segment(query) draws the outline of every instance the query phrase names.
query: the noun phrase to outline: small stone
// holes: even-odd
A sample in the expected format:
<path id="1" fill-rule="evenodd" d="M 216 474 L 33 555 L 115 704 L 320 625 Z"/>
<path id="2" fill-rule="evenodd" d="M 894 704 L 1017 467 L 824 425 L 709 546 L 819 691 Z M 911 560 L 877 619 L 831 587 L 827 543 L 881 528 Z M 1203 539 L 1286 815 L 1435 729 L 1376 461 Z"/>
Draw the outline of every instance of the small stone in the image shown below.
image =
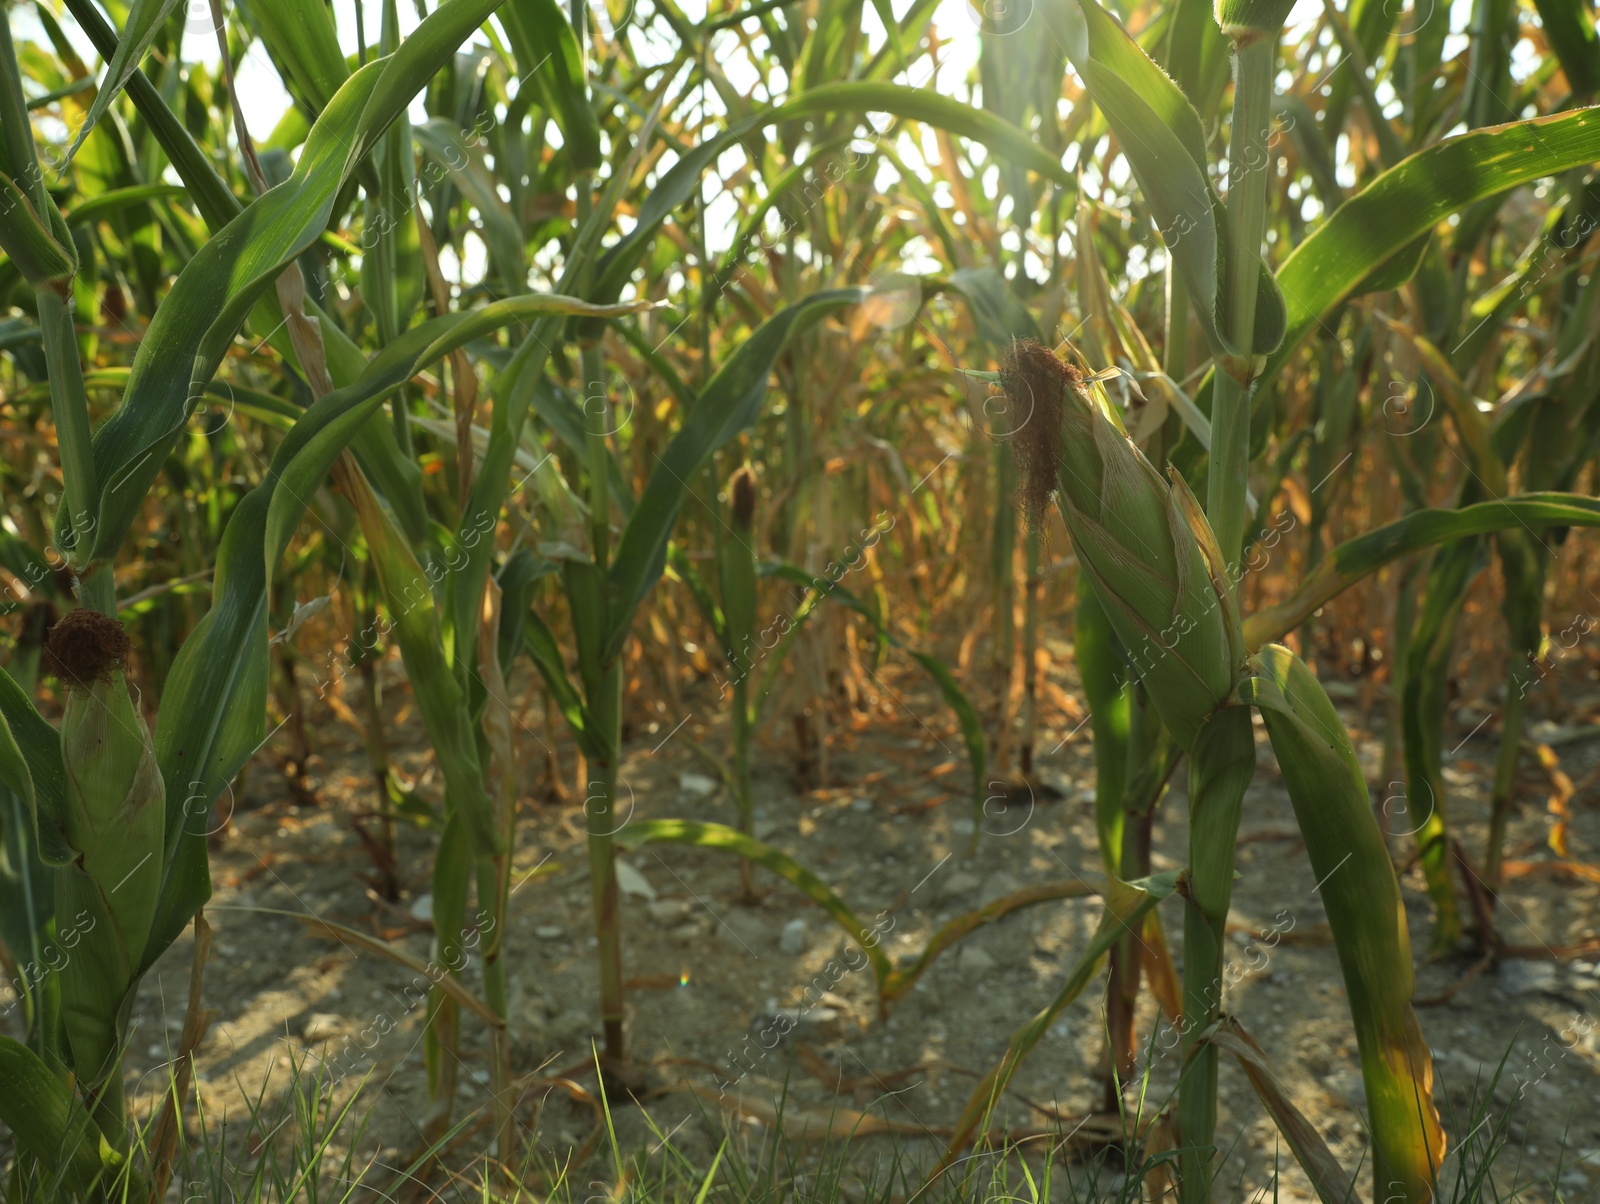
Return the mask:
<path id="1" fill-rule="evenodd" d="M 564 929 L 555 925 L 536 925 L 534 929 L 534 935 L 541 940 L 552 941 L 563 939 L 565 935 Z"/>
<path id="2" fill-rule="evenodd" d="M 701 929 L 699 925 L 691 921 L 678 926 L 672 929 L 669 934 L 674 940 L 683 943 L 689 943 L 698 940 L 701 936 Z"/>
<path id="3" fill-rule="evenodd" d="M 663 925 L 669 926 L 687 919 L 691 910 L 690 901 L 681 899 L 664 899 L 650 902 L 646 909 L 652 920 Z"/>
<path id="4" fill-rule="evenodd" d="M 619 888 L 622 894 L 651 901 L 657 898 L 656 890 L 640 871 L 626 861 L 618 859 L 614 864 Z"/>
<path id="5" fill-rule="evenodd" d="M 694 773 L 683 773 L 680 777 L 679 785 L 681 790 L 700 798 L 705 798 L 712 794 L 717 788 L 717 781 L 705 775 Z"/>
<path id="6" fill-rule="evenodd" d="M 769 1010 L 752 1017 L 750 1028 L 751 1035 L 765 1048 L 772 1049 L 775 1041 L 786 1045 L 796 1038 L 809 1044 L 823 1043 L 839 1039 L 843 1035 L 842 1012 L 826 1005 Z"/>
<path id="7" fill-rule="evenodd" d="M 940 887 L 939 893 L 940 899 L 949 899 L 968 894 L 976 890 L 982 885 L 982 880 L 976 875 L 966 870 L 957 870 L 947 876 Z"/>
<path id="8" fill-rule="evenodd" d="M 433 920 L 433 896 L 428 892 L 417 897 L 410 905 L 410 912 L 416 919 L 427 922 Z"/>
<path id="9" fill-rule="evenodd" d="M 805 919 L 796 918 L 786 922 L 781 931 L 779 941 L 780 951 L 791 956 L 797 956 L 803 953 L 807 947 L 807 935 Z"/>
<path id="10" fill-rule="evenodd" d="M 967 943 L 962 946 L 957 958 L 957 967 L 963 974 L 982 974 L 991 972 L 998 968 L 998 962 L 990 953 L 978 945 Z"/>
<path id="11" fill-rule="evenodd" d="M 734 910 L 718 917 L 717 934 L 723 941 L 737 948 L 753 952 L 764 946 L 769 946 L 772 938 L 769 927 L 761 918 L 746 911 Z"/>
<path id="12" fill-rule="evenodd" d="M 325 1041 L 337 1036 L 342 1027 L 342 1017 L 331 1013 L 313 1013 L 306 1022 L 302 1031 L 303 1039 L 309 1043 L 315 1043 Z"/>
<path id="13" fill-rule="evenodd" d="M 984 880 L 979 896 L 979 906 L 985 906 L 1015 892 L 1021 888 L 1016 877 L 1005 871 L 995 871 Z"/>
<path id="14" fill-rule="evenodd" d="M 852 800 L 851 805 L 855 810 L 864 812 L 872 810 L 874 805 L 872 800 L 867 798 L 857 797 Z"/>
<path id="15" fill-rule="evenodd" d="M 956 837 L 971 837 L 975 830 L 974 821 L 969 817 L 961 817 L 952 820 L 950 824 L 950 833 Z"/>
<path id="16" fill-rule="evenodd" d="M 1497 984 L 1502 992 L 1513 997 L 1522 995 L 1542 993 L 1556 990 L 1558 985 L 1556 966 L 1551 962 L 1527 959 L 1510 958 L 1500 961 L 1497 974 Z"/>

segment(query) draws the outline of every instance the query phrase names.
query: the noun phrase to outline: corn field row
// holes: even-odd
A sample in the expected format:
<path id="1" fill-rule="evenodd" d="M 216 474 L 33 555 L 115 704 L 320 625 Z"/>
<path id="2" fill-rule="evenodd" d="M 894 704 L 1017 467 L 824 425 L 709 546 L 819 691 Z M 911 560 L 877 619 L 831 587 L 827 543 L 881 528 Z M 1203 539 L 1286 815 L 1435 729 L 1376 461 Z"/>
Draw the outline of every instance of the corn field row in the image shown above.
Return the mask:
<path id="1" fill-rule="evenodd" d="M 531 798 L 564 807 L 585 837 L 597 973 L 597 1089 L 619 1108 L 648 1081 L 629 1031 L 618 856 L 648 845 L 693 845 L 739 865 L 738 907 L 780 880 L 826 913 L 868 968 L 882 1015 L 967 934 L 1014 910 L 1092 896 L 1100 919 L 1036 1014 L 972 1088 L 929 1183 L 989 1139 L 994 1104 L 1069 1003 L 1102 996 L 1113 1100 L 1136 1078 L 1145 997 L 1182 1033 L 1177 1098 L 1126 1138 L 1162 1159 L 1145 1184 L 1189 1204 L 1219 1199 L 1218 1076 L 1240 1067 L 1320 1200 L 1431 1201 L 1449 1150 L 1413 977 L 1423 957 L 1475 973 L 1533 937 L 1505 926 L 1518 771 L 1554 755 L 1527 727 L 1588 654 L 1599 420 L 1600 34 L 1580 0 L 1033 0 L 972 10 L 928 0 L 720 0 L 697 12 L 670 0 L 422 0 L 331 6 L 323 0 L 8 0 L 0 95 L 0 377 L 4 670 L 0 677 L 0 946 L 21 1022 L 0 1040 L 0 1119 L 10 1132 L 8 1200 L 165 1200 L 179 1143 L 190 1141 L 190 1052 L 204 1041 L 209 846 L 252 780 L 278 772 L 313 805 L 311 700 L 332 696 L 361 730 L 371 783 L 356 825 L 384 903 L 405 905 L 400 839 L 422 832 L 429 848 L 433 963 L 426 991 L 427 1150 L 454 1133 L 463 1031 L 488 1031 L 495 1192 L 521 1183 L 506 957 L 511 894 L 537 870 L 518 826 Z M 1070 705 L 1042 645 L 1047 629 L 1069 632 L 1093 759 L 1098 864 L 949 922 L 914 960 L 890 958 L 866 910 L 758 829 L 755 767 L 784 747 L 817 779 L 891 658 L 940 699 L 974 840 L 1049 758 L 1045 715 Z M 1224 951 L 1245 792 L 1258 777 L 1258 718 L 1289 797 L 1335 944 L 1364 1090 L 1369 1164 L 1341 1163 L 1223 999 Z M 170 1089 L 149 1116 L 124 1091 L 130 1015 L 156 959 L 192 931 L 197 985 Z M 738 815 L 636 818 L 621 761 L 695 712 L 683 735 Z M 1486 842 L 1462 838 L 1445 773 L 1447 709 L 1468 691 L 1492 697 L 1498 752 Z M 396 661 L 432 767 L 424 782 L 401 774 L 381 692 Z M 1365 768 L 1323 681 L 1355 674 L 1384 734 L 1383 765 Z M 1572 779 L 1540 855 L 1581 881 L 1600 877 L 1568 840 Z M 1173 808 L 1187 808 L 1186 863 L 1157 872 L 1151 830 Z M 1432 944 L 1413 950 L 1400 878 L 1421 868 Z M 256 129 L 246 73 L 276 75 L 289 107 Z"/>

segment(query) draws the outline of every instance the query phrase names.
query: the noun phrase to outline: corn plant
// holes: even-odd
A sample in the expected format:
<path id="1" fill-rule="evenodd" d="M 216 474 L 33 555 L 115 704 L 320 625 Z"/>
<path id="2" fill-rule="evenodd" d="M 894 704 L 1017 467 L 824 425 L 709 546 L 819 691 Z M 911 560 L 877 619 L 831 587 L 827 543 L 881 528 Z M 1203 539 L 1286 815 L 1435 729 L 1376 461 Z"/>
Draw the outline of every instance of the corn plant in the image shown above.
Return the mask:
<path id="1" fill-rule="evenodd" d="M 157 5 L 136 5 L 113 59 L 101 109 L 125 82 L 215 234 L 181 271 L 138 351 L 118 411 L 91 436 L 76 338 L 62 308 L 78 263 L 35 153 L 9 38 L 4 49 L 5 213 L 2 244 L 36 291 L 66 492 L 55 528 L 83 606 L 52 628 L 51 656 L 68 698 L 60 731 L 44 721 L 11 676 L 3 679 L 6 784 L 30 814 L 34 848 L 56 881 L 55 914 L 83 917 L 84 938 L 50 987 L 32 992 L 34 1045 L 6 1041 L 6 1118 L 28 1156 L 18 1174 L 40 1165 L 78 1188 L 117 1170 L 126 1141 L 119 1058 L 140 976 L 180 933 L 210 894 L 204 841 L 212 804 L 261 741 L 268 671 L 266 616 L 273 569 L 318 483 L 331 469 L 363 522 L 446 776 L 449 820 L 503 866 L 505 845 L 476 763 L 476 745 L 439 659 L 433 590 L 345 446 L 353 441 L 380 480 L 404 481 L 385 451 L 398 445 L 378 406 L 421 368 L 510 321 L 623 312 L 636 307 L 595 307 L 558 295 L 528 295 L 427 321 L 371 361 L 308 314 L 295 259 L 315 240 L 345 182 L 358 173 L 406 105 L 497 5 L 479 0 L 449 0 L 386 56 L 307 82 L 328 92 L 292 176 L 254 199 L 241 206 L 135 68 L 158 22 Z M 270 473 L 238 506 L 223 536 L 212 608 L 179 650 L 148 733 L 121 677 L 129 643 L 117 620 L 111 565 L 162 461 L 242 323 L 281 340 L 283 355 L 321 388 L 274 453 Z M 504 471 L 483 487 L 493 516 L 508 482 Z M 86 6 L 79 14 L 90 33 L 109 34 Z"/>
<path id="2" fill-rule="evenodd" d="M 1119 139 L 1211 352 L 1215 367 L 1199 400 L 1210 409 L 1205 513 L 1178 474 L 1168 483 L 1128 441 L 1087 373 L 1038 347 L 1020 346 L 1002 380 L 1015 405 L 1032 407 L 1041 420 L 1019 447 L 1032 512 L 1054 492 L 1088 580 L 1163 725 L 1189 759 L 1190 863 L 1179 891 L 1185 896 L 1183 1017 L 1185 1062 L 1178 1110 L 1184 1199 L 1209 1199 L 1219 1031 L 1221 935 L 1229 904 L 1240 803 L 1256 762 L 1248 706 L 1259 707 L 1276 749 L 1340 950 L 1367 1083 L 1377 1174 L 1407 1198 L 1429 1199 L 1444 1140 L 1431 1101 L 1430 1059 L 1409 1004 L 1410 953 L 1397 886 L 1347 734 L 1311 673 L 1287 650 L 1268 641 L 1282 632 L 1242 621 L 1235 594 L 1245 537 L 1252 409 L 1316 319 L 1451 209 L 1530 177 L 1515 170 L 1493 181 L 1469 180 L 1495 154 L 1493 139 L 1518 137 L 1514 126 L 1447 142 L 1394 165 L 1304 241 L 1274 276 L 1261 261 L 1276 46 L 1288 5 L 1219 5 L 1218 22 L 1232 45 L 1235 81 L 1226 202 L 1218 199 L 1207 177 L 1204 137 L 1190 102 L 1098 5 L 1091 1 L 1067 8 L 1056 29 L 1069 57 Z M 1396 194 L 1419 200 L 1416 228 L 1392 219 L 1382 229 L 1361 223 L 1362 206 Z M 1548 151 L 1534 171 L 1561 172 L 1591 151 L 1579 133 L 1589 117 L 1572 116 L 1573 143 Z M 1438 541 L 1470 526 L 1469 507 L 1443 517 Z M 1526 501 L 1588 510 L 1586 499 L 1542 496 Z M 1356 548 L 1346 545 L 1331 561 L 1348 575 Z M 1301 1155 L 1315 1182 L 1321 1160 Z M 1339 1194 L 1344 1184 L 1318 1182 L 1319 1190 Z"/>

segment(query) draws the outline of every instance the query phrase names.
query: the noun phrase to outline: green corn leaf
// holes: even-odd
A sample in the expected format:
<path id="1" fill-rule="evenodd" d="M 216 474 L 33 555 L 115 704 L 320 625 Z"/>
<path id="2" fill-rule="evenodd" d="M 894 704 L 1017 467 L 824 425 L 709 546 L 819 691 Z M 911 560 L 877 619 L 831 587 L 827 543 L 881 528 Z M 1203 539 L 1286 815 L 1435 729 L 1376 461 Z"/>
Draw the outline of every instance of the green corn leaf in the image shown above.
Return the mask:
<path id="1" fill-rule="evenodd" d="M 74 854 L 64 837 L 67 783 L 58 730 L 41 716 L 26 693 L 4 668 L 0 668 L 0 776 L 0 780 L 26 804 L 35 824 L 40 855 L 47 863 L 59 865 L 69 862 Z"/>
<path id="2" fill-rule="evenodd" d="M 567 671 L 558 640 L 537 611 L 529 611 L 522 643 L 587 757 L 599 760 L 609 754 L 597 734 L 597 729 Z"/>
<path id="3" fill-rule="evenodd" d="M 102 483 L 92 556 L 102 560 L 114 556 L 142 499 L 182 429 L 186 417 L 253 305 L 269 288 L 281 269 L 322 234 L 340 187 L 414 95 L 495 7 L 499 0 L 445 0 L 391 56 L 364 66 L 338 90 L 316 121 L 291 178 L 247 207 L 189 261 L 153 318 L 136 356 L 122 408 L 95 433 L 95 480 Z"/>
<path id="4" fill-rule="evenodd" d="M 1454 509 L 1423 509 L 1339 545 L 1318 564 L 1288 599 L 1252 614 L 1244 623 L 1246 646 L 1253 649 L 1277 639 L 1303 622 L 1321 606 L 1353 584 L 1387 564 L 1413 552 L 1468 537 L 1516 528 L 1579 527 L 1600 526 L 1600 500 L 1577 494 L 1548 492 L 1521 494 Z"/>
<path id="5" fill-rule="evenodd" d="M 126 23 L 91 106 L 66 155 L 66 161 L 70 160 L 138 67 L 140 61 L 161 29 L 162 25 L 179 0 L 135 0 L 129 9 Z"/>
<path id="6" fill-rule="evenodd" d="M 892 967 L 887 955 L 880 947 L 881 933 L 863 923 L 827 884 L 798 862 L 776 849 L 725 825 L 665 819 L 633 822 L 619 830 L 614 837 L 618 846 L 630 850 L 652 843 L 672 843 L 728 851 L 761 865 L 791 884 L 830 915 L 866 955 L 872 966 L 875 983 L 880 987 L 889 979 Z"/>
<path id="7" fill-rule="evenodd" d="M 308 504 L 342 449 L 368 430 L 381 402 L 410 377 L 476 338 L 511 323 L 556 314 L 614 314 L 630 312 L 637 306 L 597 308 L 564 296 L 532 295 L 441 316 L 413 328 L 380 354 L 353 383 L 320 399 L 301 417 L 277 448 L 266 482 L 246 496 L 233 512 L 218 552 L 211 607 L 179 651 L 167 682 L 155 735 L 158 759 L 167 787 L 167 882 L 145 960 L 148 965 L 174 940 L 210 894 L 204 839 L 212 804 L 266 735 L 262 721 L 268 684 L 267 601 L 274 569 Z"/>
<path id="8" fill-rule="evenodd" d="M 1242 698 L 1260 708 L 1289 793 L 1340 959 L 1361 1058 L 1375 1158 L 1374 1177 L 1418 1204 L 1429 1200 L 1446 1143 L 1433 1098 L 1432 1059 L 1410 1002 L 1414 984 L 1410 943 L 1398 882 L 1372 809 L 1360 765 L 1343 724 L 1315 675 L 1289 649 L 1269 644 L 1252 661 L 1253 674 L 1241 689 Z"/>
<path id="9" fill-rule="evenodd" d="M 77 271 L 77 262 L 70 238 L 59 236 L 55 225 L 63 220 L 51 204 L 51 212 L 41 216 L 28 195 L 10 176 L 0 175 L 0 246 L 28 282 L 35 287 L 70 279 Z"/>
<path id="10" fill-rule="evenodd" d="M 1178 0 L 1172 7 L 1173 15 L 1165 33 L 1164 68 L 1199 113 L 1209 116 L 1215 112 L 1229 73 L 1229 46 L 1218 27 L 1210 0 Z"/>
<path id="11" fill-rule="evenodd" d="M 670 534 L 694 474 L 712 453 L 757 420 L 774 363 L 792 335 L 840 309 L 860 302 L 865 290 L 849 288 L 817 293 L 778 312 L 756 329 L 707 383 L 686 421 L 657 459 L 638 504 L 617 545 L 609 582 L 609 627 L 600 650 L 601 663 L 610 663 L 620 654 L 640 603 L 663 571 Z"/>
<path id="12" fill-rule="evenodd" d="M 135 68 L 125 82 L 126 93 L 148 125 L 152 134 L 191 193 L 197 209 L 209 229 L 215 233 L 243 208 L 207 156 L 170 108 L 162 95 L 142 72 Z M 98 53 L 109 61 L 119 49 L 116 32 L 100 13 L 93 0 L 65 0 L 67 8 L 93 43 Z"/>
<path id="13" fill-rule="evenodd" d="M 390 636 L 400 648 L 417 707 L 426 728 L 445 782 L 446 811 L 460 816 L 480 857 L 502 852 L 502 838 L 494 822 L 492 805 L 484 787 L 484 777 L 469 709 L 442 638 L 432 585 L 404 535 L 356 472 L 346 476 L 346 488 L 356 495 L 348 498 L 357 513 L 385 599 L 391 624 Z"/>
<path id="14" fill-rule="evenodd" d="M 1222 310 L 1227 296 L 1225 243 L 1226 227 L 1221 204 L 1206 174 L 1206 142 L 1199 116 L 1173 80 L 1134 42 L 1120 23 L 1094 0 L 1064 4 L 1054 15 L 1055 31 L 1069 57 L 1117 137 L 1169 252 L 1173 255 L 1210 347 L 1218 356 L 1228 352 Z M 1261 265 L 1253 344 L 1258 355 L 1278 345 L 1284 334 L 1284 302 L 1266 265 Z"/>
<path id="15" fill-rule="evenodd" d="M 709 584 L 690 560 L 682 545 L 674 543 L 669 546 L 668 559 L 673 574 L 686 585 L 700 610 L 703 618 L 712 629 L 729 657 L 733 657 L 737 650 L 730 641 L 726 620 L 721 607 L 714 596 Z"/>
<path id="16" fill-rule="evenodd" d="M 1558 0 L 1534 0 L 1545 35 L 1554 49 L 1573 92 L 1582 97 L 1592 97 L 1600 87 L 1600 38 L 1597 34 L 1592 8 L 1584 4 L 1571 4 Z"/>
<path id="17" fill-rule="evenodd" d="M 519 88 L 533 88 L 561 130 L 564 146 L 576 169 L 590 172 L 601 165 L 600 131 L 595 111 L 588 95 L 582 53 L 570 21 L 556 0 L 508 0 L 497 16 L 512 48 L 519 71 Z"/>
<path id="18" fill-rule="evenodd" d="M 132 186 L 106 191 L 78 203 L 64 214 L 67 225 L 73 227 L 101 219 L 152 200 L 189 196 L 189 191 L 186 186 L 161 183 Z"/>
<path id="19" fill-rule="evenodd" d="M 1375 271 L 1447 217 L 1484 198 L 1600 159 L 1600 109 L 1586 108 L 1475 131 L 1422 150 L 1389 169 L 1348 200 L 1291 251 L 1278 270 L 1277 279 L 1287 303 L 1287 327 L 1282 342 L 1270 356 L 1257 382 L 1257 398 L 1273 395 L 1267 386 L 1284 369 L 1295 350 L 1320 327 L 1321 321 Z"/>
<path id="20" fill-rule="evenodd" d="M 1141 925 L 1146 914 L 1174 891 L 1177 876 L 1174 872 L 1132 882 L 1112 881 L 1104 893 L 1105 909 L 1090 942 L 1051 1003 L 1013 1033 L 1001 1061 L 978 1082 L 962 1110 L 940 1164 L 941 1170 L 953 1163 L 994 1108 L 1016 1072 L 1063 1010 L 1097 978 L 1101 964 L 1114 944 Z"/>
<path id="21" fill-rule="evenodd" d="M 1042 335 L 1034 318 L 992 266 L 976 269 L 958 269 L 950 274 L 950 283 L 966 300 L 971 308 L 981 337 L 996 348 L 1004 347 L 1014 338 L 1039 340 Z"/>
<path id="22" fill-rule="evenodd" d="M 415 127 L 413 133 L 418 146 L 445 171 L 467 201 L 477 210 L 485 242 L 500 273 L 512 288 L 525 288 L 528 271 L 522 229 L 510 207 L 497 190 L 495 177 L 486 166 L 480 149 L 466 145 L 457 124 L 443 117 L 436 117 Z"/>
<path id="23" fill-rule="evenodd" d="M 1096 772 L 1095 813 L 1101 860 L 1108 873 L 1116 873 L 1120 866 L 1130 731 L 1133 673 L 1088 574 L 1080 574 L 1074 616 L 1074 649 L 1081 682 L 1090 711 Z"/>
<path id="24" fill-rule="evenodd" d="M 123 1173 L 124 1158 L 112 1147 L 64 1079 L 51 1071 L 35 1052 L 9 1036 L 0 1036 L 0 1117 L 15 1136 L 18 1146 L 38 1161 L 47 1173 L 47 1179 L 69 1189 L 76 1198 L 88 1198 L 97 1187 L 109 1191 L 111 1182 Z M 127 1198 L 134 1198 L 137 1192 L 130 1191 Z"/>
<path id="25" fill-rule="evenodd" d="M 322 0 L 266 0 L 249 6 L 249 15 L 276 63 L 282 66 L 313 113 L 321 113 L 350 76 L 348 64 L 339 46 L 331 7 Z"/>
<path id="26" fill-rule="evenodd" d="M 862 116 L 876 111 L 934 126 L 984 145 L 999 156 L 1050 179 L 1065 188 L 1075 190 L 1076 181 L 1053 156 L 1042 150 L 1030 135 L 998 117 L 925 88 L 865 81 L 853 81 L 815 86 L 794 99 L 730 126 L 727 130 L 685 152 L 649 193 L 637 216 L 635 227 L 609 250 L 597 266 L 591 300 L 616 299 L 665 218 L 695 194 L 702 175 L 729 146 L 748 139 L 757 130 L 808 117 Z"/>

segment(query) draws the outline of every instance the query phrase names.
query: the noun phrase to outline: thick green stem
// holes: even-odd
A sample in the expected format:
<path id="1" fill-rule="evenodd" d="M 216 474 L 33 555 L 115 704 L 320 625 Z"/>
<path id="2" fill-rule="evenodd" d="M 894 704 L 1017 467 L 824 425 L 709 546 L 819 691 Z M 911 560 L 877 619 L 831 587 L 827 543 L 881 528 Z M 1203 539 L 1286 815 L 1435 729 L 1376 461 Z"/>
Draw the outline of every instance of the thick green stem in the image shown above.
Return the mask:
<path id="1" fill-rule="evenodd" d="M 1184 919 L 1182 1048 L 1184 1064 L 1179 1086 L 1180 1196 L 1183 1204 L 1209 1204 L 1215 1142 L 1218 1050 L 1202 1038 L 1221 1012 L 1225 924 L 1231 901 L 1237 836 L 1244 792 L 1255 772 L 1255 748 L 1250 709 L 1231 706 L 1217 713 L 1202 729 L 1189 755 L 1189 865 Z"/>
<path id="2" fill-rule="evenodd" d="M 732 686 L 732 730 L 734 795 L 739 814 L 740 831 L 749 836 L 754 836 L 753 808 L 749 755 L 752 732 L 749 710 L 747 673 L 740 671 Z M 741 895 L 746 902 L 754 902 L 759 898 L 754 875 L 754 863 L 746 858 L 740 858 Z"/>
<path id="3" fill-rule="evenodd" d="M 64 482 L 64 497 L 72 546 L 67 549 L 76 567 L 82 567 L 82 553 L 92 541 L 96 509 L 96 493 L 88 409 L 71 309 L 70 282 L 62 280 L 60 290 L 46 286 L 35 291 L 49 381 L 53 415 Z"/>
<path id="4" fill-rule="evenodd" d="M 1490 822 L 1484 858 L 1484 883 L 1492 897 L 1499 891 L 1503 870 L 1504 842 L 1514 791 L 1525 714 L 1524 683 L 1518 665 L 1509 676 L 1506 700 L 1501 719 L 1501 743 L 1491 799 Z"/>
<path id="5" fill-rule="evenodd" d="M 487 904 L 494 924 L 483 944 L 484 1000 L 502 1022 L 508 1018 L 508 998 L 504 943 L 511 870 L 513 823 L 509 822 L 511 813 L 506 811 L 501 825 L 507 852 L 479 859 L 477 874 L 477 889 L 480 906 Z M 491 1087 L 494 1095 L 496 1155 L 504 1163 L 511 1164 L 516 1156 L 508 1027 L 504 1023 L 491 1031 Z"/>
<path id="6" fill-rule="evenodd" d="M 606 670 L 597 697 L 589 699 L 591 715 L 611 756 L 592 765 L 585 806 L 592 903 L 598 945 L 600 1000 L 606 1056 L 615 1066 L 625 1064 L 624 1019 L 620 932 L 620 896 L 615 867 L 614 833 L 621 825 L 616 808 L 617 756 L 620 749 L 621 665 L 615 663 Z"/>
<path id="7" fill-rule="evenodd" d="M 1230 181 L 1227 198 L 1226 322 L 1223 334 L 1235 353 L 1219 362 L 1213 393 L 1211 462 L 1208 478 L 1207 515 L 1225 557 L 1231 562 L 1241 553 L 1246 525 L 1246 498 L 1251 408 L 1251 382 L 1254 376 L 1254 330 L 1266 212 L 1269 153 L 1267 138 L 1272 104 L 1276 39 L 1258 35 L 1234 48 L 1235 90 L 1229 159 Z"/>

